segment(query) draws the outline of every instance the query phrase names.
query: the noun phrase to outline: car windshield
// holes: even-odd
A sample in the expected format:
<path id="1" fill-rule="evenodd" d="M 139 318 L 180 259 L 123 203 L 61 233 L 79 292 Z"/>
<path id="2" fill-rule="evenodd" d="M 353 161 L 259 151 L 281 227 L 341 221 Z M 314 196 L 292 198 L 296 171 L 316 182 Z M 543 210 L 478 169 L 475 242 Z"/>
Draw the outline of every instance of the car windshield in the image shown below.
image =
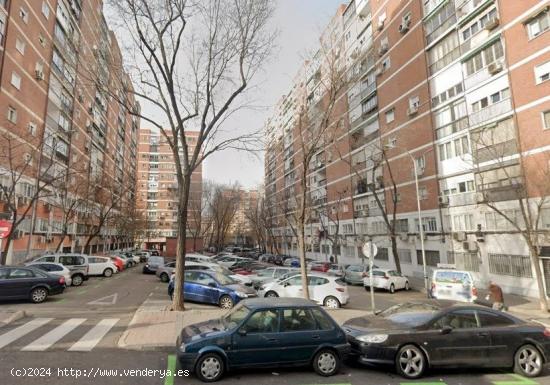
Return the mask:
<path id="1" fill-rule="evenodd" d="M 451 283 L 470 284 L 471 282 L 469 273 L 459 271 L 440 271 L 436 273 L 435 280 L 436 282 L 445 283 Z"/>
<path id="2" fill-rule="evenodd" d="M 424 324 L 433 318 L 441 309 L 434 305 L 418 303 L 405 303 L 403 304 L 399 304 L 389 307 L 377 315 L 394 323 L 403 324 L 411 327 L 415 327 Z"/>
<path id="3" fill-rule="evenodd" d="M 232 329 L 239 325 L 242 320 L 245 319 L 250 312 L 248 308 L 240 304 L 235 307 L 231 312 L 221 318 L 222 324 L 228 329 Z"/>
<path id="4" fill-rule="evenodd" d="M 214 276 L 214 277 L 219 284 L 224 285 L 229 285 L 237 283 L 231 278 L 223 274 L 219 273 L 215 273 Z"/>

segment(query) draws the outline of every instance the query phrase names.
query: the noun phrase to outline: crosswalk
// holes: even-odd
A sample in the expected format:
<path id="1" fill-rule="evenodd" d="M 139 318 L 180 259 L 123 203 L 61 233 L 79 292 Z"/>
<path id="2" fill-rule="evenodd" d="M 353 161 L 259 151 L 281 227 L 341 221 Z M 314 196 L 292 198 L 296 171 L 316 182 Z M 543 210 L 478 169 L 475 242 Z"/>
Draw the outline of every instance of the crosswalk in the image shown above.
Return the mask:
<path id="1" fill-rule="evenodd" d="M 58 320 L 57 326 L 54 318 L 35 318 L 12 329 L 4 333 L 0 330 L 0 349 L 15 349 L 34 352 L 55 349 L 57 345 L 67 348 L 66 350 L 74 352 L 88 352 L 95 348 L 120 320 L 119 318 L 108 318 L 102 319 L 97 322 L 93 321 L 87 322 L 88 320 L 84 318 L 73 318 L 65 320 Z"/>

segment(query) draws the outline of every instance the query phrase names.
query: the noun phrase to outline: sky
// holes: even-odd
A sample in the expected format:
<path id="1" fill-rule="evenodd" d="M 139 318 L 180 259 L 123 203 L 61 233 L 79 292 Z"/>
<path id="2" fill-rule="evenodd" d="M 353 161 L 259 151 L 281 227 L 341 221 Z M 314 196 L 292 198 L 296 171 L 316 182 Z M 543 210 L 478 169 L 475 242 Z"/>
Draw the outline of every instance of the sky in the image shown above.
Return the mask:
<path id="1" fill-rule="evenodd" d="M 241 126 L 256 129 L 263 128 L 265 121 L 271 114 L 274 106 L 281 96 L 289 91 L 292 79 L 299 68 L 307 52 L 315 49 L 321 32 L 335 14 L 338 7 L 345 0 L 276 0 L 277 6 L 273 21 L 273 25 L 279 32 L 274 55 L 265 66 L 265 70 L 258 77 L 258 89 L 255 93 L 254 105 L 264 108 L 241 112 L 238 117 L 238 121 L 229 121 L 230 129 L 239 130 Z M 263 183 L 264 166 L 263 161 L 263 153 L 253 154 L 231 150 L 227 150 L 213 155 L 207 159 L 203 168 L 203 179 L 223 183 L 231 184 L 237 182 L 244 188 L 253 188 Z"/>

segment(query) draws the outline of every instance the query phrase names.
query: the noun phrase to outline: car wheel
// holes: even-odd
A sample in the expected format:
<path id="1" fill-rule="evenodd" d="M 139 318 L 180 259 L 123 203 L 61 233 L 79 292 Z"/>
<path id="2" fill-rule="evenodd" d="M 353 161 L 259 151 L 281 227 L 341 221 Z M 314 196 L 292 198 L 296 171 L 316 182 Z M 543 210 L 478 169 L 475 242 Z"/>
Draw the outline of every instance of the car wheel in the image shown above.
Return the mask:
<path id="1" fill-rule="evenodd" d="M 201 381 L 206 382 L 214 382 L 220 379 L 224 372 L 224 363 L 222 359 L 218 354 L 212 353 L 207 353 L 200 358 L 197 363 L 195 369 L 195 374 Z"/>
<path id="2" fill-rule="evenodd" d="M 78 286 L 82 285 L 83 281 L 83 276 L 79 274 L 72 276 L 72 286 Z"/>
<path id="3" fill-rule="evenodd" d="M 410 285 L 408 281 L 406 281 L 405 286 L 405 290 L 408 291 L 410 290 Z"/>
<path id="4" fill-rule="evenodd" d="M 336 297 L 330 296 L 329 296 L 325 298 L 323 303 L 325 307 L 333 309 L 337 309 L 340 308 L 341 305 L 339 301 Z"/>
<path id="5" fill-rule="evenodd" d="M 390 285 L 389 292 L 392 294 L 396 293 L 395 292 L 395 285 L 393 283 Z"/>
<path id="6" fill-rule="evenodd" d="M 370 287 L 368 286 L 364 286 L 364 287 L 366 291 L 370 291 Z"/>
<path id="7" fill-rule="evenodd" d="M 113 270 L 109 268 L 108 268 L 104 270 L 103 275 L 106 277 L 111 277 L 113 274 Z"/>
<path id="8" fill-rule="evenodd" d="M 33 303 L 39 303 L 43 302 L 47 299 L 48 295 L 48 291 L 46 288 L 42 287 L 38 287 L 38 288 L 33 289 L 30 294 L 30 298 Z"/>
<path id="9" fill-rule="evenodd" d="M 169 281 L 169 277 L 167 273 L 162 273 L 160 276 L 160 280 L 165 283 Z"/>
<path id="10" fill-rule="evenodd" d="M 263 296 L 269 298 L 273 298 L 278 297 L 278 294 L 276 292 L 272 291 L 269 291 Z"/>
<path id="11" fill-rule="evenodd" d="M 543 359 L 541 354 L 537 348 L 533 345 L 527 344 L 519 348 L 515 355 L 514 360 L 514 371 L 517 373 L 526 377 L 537 377 L 541 373 L 543 366 Z"/>
<path id="12" fill-rule="evenodd" d="M 224 309 L 230 309 L 234 306 L 234 302 L 231 297 L 227 295 L 223 295 L 220 299 L 219 302 L 219 306 Z"/>
<path id="13" fill-rule="evenodd" d="M 326 376 L 326 377 L 334 375 L 339 371 L 340 365 L 340 360 L 337 354 L 333 350 L 327 349 L 323 349 L 316 354 L 313 360 L 313 367 L 316 373 L 322 376 Z"/>
<path id="14" fill-rule="evenodd" d="M 413 345 L 406 345 L 401 348 L 396 356 L 396 369 L 399 374 L 404 377 L 408 379 L 416 379 L 421 377 L 425 369 L 426 363 L 426 359 L 424 355 L 421 350 L 417 347 Z"/>

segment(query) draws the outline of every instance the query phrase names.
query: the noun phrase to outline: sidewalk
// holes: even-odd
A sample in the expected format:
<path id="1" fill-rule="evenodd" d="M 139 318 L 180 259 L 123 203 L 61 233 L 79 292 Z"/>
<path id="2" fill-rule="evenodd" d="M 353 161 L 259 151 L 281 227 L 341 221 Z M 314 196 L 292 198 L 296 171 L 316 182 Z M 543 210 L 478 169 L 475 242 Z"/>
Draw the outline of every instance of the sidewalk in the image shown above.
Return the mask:
<path id="1" fill-rule="evenodd" d="M 5 326 L 22 318 L 25 317 L 26 313 L 24 311 L 20 310 L 3 310 L 1 311 L 0 312 L 0 327 Z"/>

